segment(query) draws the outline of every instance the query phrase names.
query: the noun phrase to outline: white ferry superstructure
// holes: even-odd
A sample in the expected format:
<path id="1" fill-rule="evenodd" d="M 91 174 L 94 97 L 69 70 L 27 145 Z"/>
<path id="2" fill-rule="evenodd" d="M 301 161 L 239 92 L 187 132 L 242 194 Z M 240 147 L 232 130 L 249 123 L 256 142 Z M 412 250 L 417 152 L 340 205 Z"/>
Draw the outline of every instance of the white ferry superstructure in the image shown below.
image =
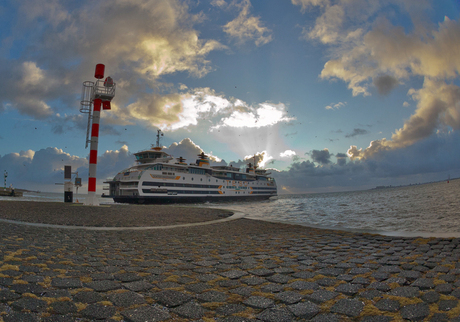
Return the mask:
<path id="1" fill-rule="evenodd" d="M 265 169 L 259 169 L 250 162 L 245 172 L 233 166 L 210 166 L 209 158 L 202 152 L 195 163 L 186 164 L 183 158 L 175 158 L 164 152 L 158 143 L 160 139 L 157 139 L 157 146 L 134 154 L 138 164 L 120 172 L 111 180 L 104 182 L 109 184 L 107 197 L 113 198 L 116 203 L 169 203 L 190 202 L 250 200 L 263 200 L 277 195 L 277 186 L 275 181 Z"/>

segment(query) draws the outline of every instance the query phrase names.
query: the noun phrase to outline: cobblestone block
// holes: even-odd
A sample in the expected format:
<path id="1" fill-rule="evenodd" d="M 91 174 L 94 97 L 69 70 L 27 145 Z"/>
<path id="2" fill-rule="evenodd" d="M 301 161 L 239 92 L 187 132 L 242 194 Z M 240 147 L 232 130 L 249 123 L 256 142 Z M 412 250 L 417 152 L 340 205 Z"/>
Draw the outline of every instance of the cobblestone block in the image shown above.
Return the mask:
<path id="1" fill-rule="evenodd" d="M 418 297 L 420 293 L 419 289 L 416 287 L 409 287 L 403 286 L 405 287 L 398 287 L 390 291 L 389 294 L 390 295 L 398 296 L 403 297 L 409 297 L 407 298 L 414 297 Z"/>
<path id="2" fill-rule="evenodd" d="M 300 281 L 297 281 L 290 283 L 286 286 L 297 290 L 315 290 L 319 289 L 319 285 L 318 284 L 314 282 Z"/>
<path id="3" fill-rule="evenodd" d="M 240 281 L 245 284 L 252 286 L 260 285 L 267 282 L 264 278 L 256 277 L 252 276 L 254 277 L 244 278 L 243 277 Z"/>
<path id="4" fill-rule="evenodd" d="M 150 306 L 144 306 L 133 309 L 120 312 L 126 322 L 153 322 L 162 321 L 166 320 L 170 318 L 170 314 L 166 310 L 162 310 L 161 308 Z"/>
<path id="5" fill-rule="evenodd" d="M 353 284 L 347 283 L 345 284 L 341 284 L 335 288 L 335 291 L 338 292 L 348 295 L 353 295 L 358 293 L 361 288 L 362 290 L 363 286 L 359 284 Z"/>
<path id="6" fill-rule="evenodd" d="M 271 299 L 265 297 L 259 296 L 251 296 L 243 302 L 243 304 L 256 309 L 265 309 L 273 306 L 275 302 Z"/>
<path id="7" fill-rule="evenodd" d="M 152 288 L 153 286 L 152 284 L 144 280 L 138 280 L 140 281 L 136 281 L 127 283 L 123 283 L 123 287 L 131 291 L 137 292 L 142 291 L 146 291 Z"/>
<path id="8" fill-rule="evenodd" d="M 292 305 L 289 305 L 288 308 L 292 314 L 293 314 L 297 317 L 306 319 L 308 320 L 312 318 L 320 312 L 320 308 L 315 304 L 307 301 L 308 302 L 303 302 Z"/>
<path id="9" fill-rule="evenodd" d="M 233 271 L 229 271 L 220 273 L 221 276 L 231 279 L 238 279 L 244 276 L 248 275 L 248 273 L 244 271 L 240 270 L 231 270 Z"/>
<path id="10" fill-rule="evenodd" d="M 93 291 L 83 291 L 85 292 L 80 292 L 76 293 L 73 297 L 73 300 L 76 302 L 87 303 L 89 304 L 98 302 L 103 300 L 104 298 L 101 294 Z"/>
<path id="11" fill-rule="evenodd" d="M 20 295 L 9 290 L 0 290 L 0 303 L 5 303 L 9 301 L 13 301 L 18 299 L 22 297 Z"/>
<path id="12" fill-rule="evenodd" d="M 400 303 L 397 301 L 389 299 L 383 299 L 374 304 L 374 306 L 383 311 L 396 312 L 400 309 Z"/>
<path id="13" fill-rule="evenodd" d="M 296 292 L 290 291 L 285 291 L 287 292 L 282 292 L 275 295 L 275 298 L 283 303 L 288 304 L 294 304 L 301 301 L 303 298 L 303 296 Z"/>
<path id="14" fill-rule="evenodd" d="M 226 301 L 228 297 L 225 293 L 216 291 L 210 291 L 197 295 L 197 300 L 201 302 L 222 302 Z"/>
<path id="15" fill-rule="evenodd" d="M 191 300 L 192 298 L 190 295 L 176 291 L 172 290 L 164 290 L 166 291 L 162 291 L 152 294 L 152 298 L 159 303 L 167 307 L 175 307 L 187 302 Z"/>
<path id="16" fill-rule="evenodd" d="M 14 312 L 12 312 L 2 316 L 4 321 L 7 322 L 39 322 L 39 318 L 34 314 L 30 313 Z"/>
<path id="17" fill-rule="evenodd" d="M 82 283 L 79 279 L 71 278 L 54 278 L 53 280 L 52 278 L 51 284 L 53 287 L 65 289 L 74 288 L 80 288 L 82 287 Z"/>
<path id="18" fill-rule="evenodd" d="M 109 300 L 114 303 L 114 305 L 121 307 L 129 307 L 133 305 L 139 304 L 143 304 L 146 302 L 145 301 L 144 297 L 134 292 L 129 291 L 127 292 L 111 294 L 108 297 Z"/>
<path id="19" fill-rule="evenodd" d="M 170 310 L 172 311 L 172 312 L 177 314 L 182 317 L 190 319 L 198 319 L 202 317 L 206 314 L 206 310 L 201 306 L 198 304 L 194 302 L 189 302 L 174 308 Z"/>
<path id="20" fill-rule="evenodd" d="M 108 319 L 114 315 L 116 311 L 115 307 L 102 305 L 97 303 L 95 304 L 91 304 L 81 311 L 80 312 L 83 317 L 90 319 L 99 320 L 104 319 Z"/>
<path id="21" fill-rule="evenodd" d="M 442 294 L 450 294 L 453 290 L 453 286 L 450 284 L 440 284 L 435 286 L 434 291 L 435 291 Z"/>
<path id="22" fill-rule="evenodd" d="M 104 280 L 100 281 L 95 281 L 83 284 L 85 285 L 83 286 L 93 289 L 94 291 L 101 292 L 106 292 L 108 291 L 122 288 L 122 284 L 118 282 L 107 280 Z"/>
<path id="23" fill-rule="evenodd" d="M 61 315 L 63 315 L 71 313 L 76 313 L 77 311 L 77 307 L 73 302 L 67 301 L 58 301 L 60 302 L 55 302 L 51 304 L 51 308 L 54 313 Z"/>
<path id="24" fill-rule="evenodd" d="M 250 270 L 247 272 L 253 275 L 259 276 L 261 277 L 265 277 L 270 276 L 275 274 L 275 271 L 269 269 L 261 268 L 263 269 L 258 269 Z"/>
<path id="25" fill-rule="evenodd" d="M 269 281 L 275 283 L 285 284 L 292 280 L 293 279 L 289 276 L 280 274 L 275 274 L 277 275 L 273 275 L 266 278 Z"/>
<path id="26" fill-rule="evenodd" d="M 412 321 L 423 321 L 430 313 L 429 307 L 428 304 L 424 303 L 419 303 L 417 304 L 411 304 L 403 307 L 400 311 L 402 318 Z"/>
<path id="27" fill-rule="evenodd" d="M 40 312 L 46 310 L 47 306 L 47 302 L 44 301 L 39 299 L 34 298 L 30 298 L 26 297 L 28 298 L 22 298 L 12 303 L 11 306 L 14 310 L 20 311 L 24 310 L 34 312 Z"/>
<path id="28" fill-rule="evenodd" d="M 364 302 L 354 299 L 339 299 L 331 308 L 331 312 L 334 313 L 343 314 L 352 317 L 356 317 L 360 314 L 364 307 Z"/>
<path id="29" fill-rule="evenodd" d="M 322 303 L 330 300 L 333 299 L 339 295 L 340 294 L 332 291 L 324 290 L 319 290 L 305 296 L 305 299 L 317 304 L 321 304 Z"/>
<path id="30" fill-rule="evenodd" d="M 261 320 L 265 322 L 289 322 L 293 321 L 294 316 L 290 311 L 285 308 L 271 308 L 265 310 L 261 313 L 257 315 L 257 319 Z"/>
<path id="31" fill-rule="evenodd" d="M 458 300 L 441 300 L 440 302 L 439 300 L 438 306 L 439 310 L 444 311 L 448 311 L 454 308 L 458 305 Z"/>
<path id="32" fill-rule="evenodd" d="M 47 290 L 42 286 L 37 284 L 31 283 L 27 284 L 14 284 L 8 287 L 11 291 L 12 290 L 17 293 L 22 294 L 27 293 L 31 293 L 37 295 L 44 293 Z"/>
<path id="33" fill-rule="evenodd" d="M 226 316 L 241 312 L 246 310 L 247 309 L 246 306 L 245 306 L 241 304 L 227 304 L 217 308 L 216 311 L 217 314 Z"/>

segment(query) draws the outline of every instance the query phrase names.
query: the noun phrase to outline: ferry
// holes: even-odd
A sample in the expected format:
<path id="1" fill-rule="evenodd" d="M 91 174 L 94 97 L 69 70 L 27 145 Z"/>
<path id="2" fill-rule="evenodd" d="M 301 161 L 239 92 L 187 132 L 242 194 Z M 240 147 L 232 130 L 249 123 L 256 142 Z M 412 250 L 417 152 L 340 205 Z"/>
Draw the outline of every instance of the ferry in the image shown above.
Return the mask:
<path id="1" fill-rule="evenodd" d="M 113 198 L 114 202 L 121 203 L 150 204 L 181 203 L 193 203 L 211 201 L 263 200 L 277 195 L 277 186 L 275 181 L 267 170 L 258 168 L 255 164 L 249 163 L 244 171 L 232 166 L 211 166 L 209 157 L 202 152 L 194 163 L 187 164 L 182 157 L 176 158 L 163 151 L 160 145 L 160 130 L 158 130 L 156 146 L 153 146 L 149 149 L 135 153 L 137 164 L 120 172 L 114 178 L 103 182 L 110 185 L 104 190 L 109 190 L 109 194 L 102 197 Z"/>

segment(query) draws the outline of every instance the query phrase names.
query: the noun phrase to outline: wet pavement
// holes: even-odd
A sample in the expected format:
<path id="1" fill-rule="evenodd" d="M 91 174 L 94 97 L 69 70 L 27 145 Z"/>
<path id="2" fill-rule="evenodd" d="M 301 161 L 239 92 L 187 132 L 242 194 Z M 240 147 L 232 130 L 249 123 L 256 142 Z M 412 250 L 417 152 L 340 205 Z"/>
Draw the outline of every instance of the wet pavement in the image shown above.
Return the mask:
<path id="1" fill-rule="evenodd" d="M 37 227 L 0 222 L 0 321 L 157 321 L 277 321 L 460 321 L 460 239 L 395 237 L 315 229 L 306 227 L 241 219 L 203 226 L 181 227 L 165 230 L 99 231 Z"/>

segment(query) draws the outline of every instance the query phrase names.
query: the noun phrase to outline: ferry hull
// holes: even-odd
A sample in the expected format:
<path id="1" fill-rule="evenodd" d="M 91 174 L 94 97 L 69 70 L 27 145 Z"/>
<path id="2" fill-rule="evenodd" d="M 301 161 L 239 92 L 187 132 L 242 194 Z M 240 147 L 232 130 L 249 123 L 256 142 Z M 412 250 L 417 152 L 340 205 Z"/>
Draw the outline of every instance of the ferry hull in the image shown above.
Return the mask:
<path id="1" fill-rule="evenodd" d="M 141 204 L 163 204 L 186 203 L 198 203 L 222 201 L 255 201 L 266 200 L 273 196 L 267 195 L 261 195 L 257 196 L 227 196 L 223 197 L 215 196 L 211 197 L 203 196 L 192 197 L 176 196 L 103 196 L 109 198 L 113 198 L 114 202 L 118 203 Z"/>

